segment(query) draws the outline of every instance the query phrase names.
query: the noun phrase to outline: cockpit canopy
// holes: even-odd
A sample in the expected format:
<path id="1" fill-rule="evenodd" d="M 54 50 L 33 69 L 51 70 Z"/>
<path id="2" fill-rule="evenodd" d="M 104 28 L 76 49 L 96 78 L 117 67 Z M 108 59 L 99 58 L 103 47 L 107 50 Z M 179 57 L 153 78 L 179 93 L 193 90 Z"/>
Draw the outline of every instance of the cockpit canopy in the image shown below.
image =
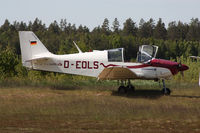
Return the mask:
<path id="1" fill-rule="evenodd" d="M 142 63 L 147 62 L 152 59 L 156 57 L 157 52 L 158 48 L 158 46 L 150 45 L 143 45 L 139 47 L 139 52 L 137 54 L 137 62 L 138 62 Z M 106 51 L 108 56 L 107 59 L 108 57 L 108 62 L 124 62 L 124 48 L 117 48 L 115 49 L 103 50 Z M 95 50 L 93 51 L 97 51 L 99 50 Z"/>
<path id="2" fill-rule="evenodd" d="M 147 62 L 153 58 L 155 58 L 157 53 L 158 47 L 159 46 L 149 45 L 143 45 L 139 47 L 139 52 L 137 54 L 137 62 L 144 63 L 142 62 Z"/>
<path id="3" fill-rule="evenodd" d="M 124 48 L 116 48 L 118 49 L 113 49 L 107 50 L 108 52 L 108 61 L 111 62 L 124 62 Z"/>

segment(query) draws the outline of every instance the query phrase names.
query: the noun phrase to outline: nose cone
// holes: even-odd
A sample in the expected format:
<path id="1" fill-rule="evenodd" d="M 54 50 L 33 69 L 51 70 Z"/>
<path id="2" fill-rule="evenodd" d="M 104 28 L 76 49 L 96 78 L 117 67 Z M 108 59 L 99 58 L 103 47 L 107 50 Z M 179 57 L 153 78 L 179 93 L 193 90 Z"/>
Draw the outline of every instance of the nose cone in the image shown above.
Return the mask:
<path id="1" fill-rule="evenodd" d="M 180 69 L 178 70 L 180 71 L 184 71 L 189 69 L 190 68 L 186 65 L 182 64 Z"/>

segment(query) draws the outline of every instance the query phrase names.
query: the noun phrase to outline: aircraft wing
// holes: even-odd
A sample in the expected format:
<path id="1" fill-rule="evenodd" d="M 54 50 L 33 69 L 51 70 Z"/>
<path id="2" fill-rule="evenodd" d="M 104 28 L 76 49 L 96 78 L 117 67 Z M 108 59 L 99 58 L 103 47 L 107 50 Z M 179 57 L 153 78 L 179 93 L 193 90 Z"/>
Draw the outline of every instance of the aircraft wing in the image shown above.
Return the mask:
<path id="1" fill-rule="evenodd" d="M 121 67 L 108 67 L 110 68 L 106 68 L 99 74 L 98 79 L 103 80 L 118 80 L 129 79 L 133 79 L 137 78 L 137 75 L 133 72 L 127 68 Z"/>

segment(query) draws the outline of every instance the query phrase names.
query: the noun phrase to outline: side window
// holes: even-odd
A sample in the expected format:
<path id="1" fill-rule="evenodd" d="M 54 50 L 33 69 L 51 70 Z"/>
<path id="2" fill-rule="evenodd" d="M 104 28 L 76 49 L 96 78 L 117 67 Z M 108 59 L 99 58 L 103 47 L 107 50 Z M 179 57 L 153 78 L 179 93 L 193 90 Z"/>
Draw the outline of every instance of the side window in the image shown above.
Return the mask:
<path id="1" fill-rule="evenodd" d="M 108 50 L 108 61 L 111 62 L 122 62 L 123 60 L 123 49 L 121 48 L 117 49 L 114 49 Z"/>

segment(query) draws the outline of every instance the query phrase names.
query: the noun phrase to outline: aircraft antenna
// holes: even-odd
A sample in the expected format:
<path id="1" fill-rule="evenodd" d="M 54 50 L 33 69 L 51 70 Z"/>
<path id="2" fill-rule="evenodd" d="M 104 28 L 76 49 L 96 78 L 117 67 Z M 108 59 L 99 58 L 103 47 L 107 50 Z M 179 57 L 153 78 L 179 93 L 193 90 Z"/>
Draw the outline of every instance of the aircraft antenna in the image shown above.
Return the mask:
<path id="1" fill-rule="evenodd" d="M 83 53 L 74 41 L 73 42 L 74 44 L 79 52 L 79 53 Z"/>

